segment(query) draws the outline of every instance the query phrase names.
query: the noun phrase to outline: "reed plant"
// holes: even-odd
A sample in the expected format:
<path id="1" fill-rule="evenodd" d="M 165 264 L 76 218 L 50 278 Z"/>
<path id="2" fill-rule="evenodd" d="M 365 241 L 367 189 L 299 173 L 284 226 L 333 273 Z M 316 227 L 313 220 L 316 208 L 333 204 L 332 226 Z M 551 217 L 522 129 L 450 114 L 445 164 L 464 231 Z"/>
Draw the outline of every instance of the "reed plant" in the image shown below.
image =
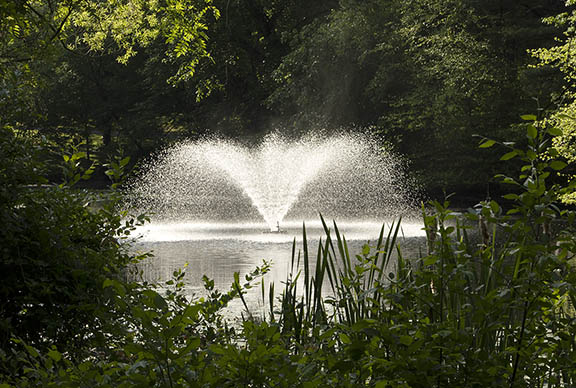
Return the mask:
<path id="1" fill-rule="evenodd" d="M 248 311 L 250 307 L 243 295 L 268 271 L 268 263 L 245 276 L 243 283 L 238 273 L 230 290 L 224 294 L 214 289 L 214 282 L 205 278 L 206 298 L 186 297 L 183 272 L 178 271 L 164 289 L 110 277 L 102 284 L 105 312 L 96 311 L 98 321 L 114 319 L 115 325 L 102 325 L 97 340 L 85 348 L 89 356 L 82 357 L 51 344 L 42 348 L 11 331 L 11 352 L 0 349 L 0 388 L 48 386 L 81 387 L 357 387 L 576 387 L 576 277 L 573 260 L 576 244 L 573 209 L 563 205 L 561 199 L 576 186 L 560 174 L 566 167 L 550 143 L 559 132 L 536 122 L 534 117 L 526 116 L 526 147 L 501 142 L 509 150 L 501 159 L 521 161 L 518 177 L 500 176 L 501 180 L 513 188 L 505 198 L 510 201 L 506 208 L 489 199 L 463 213 L 451 211 L 447 200 L 422 208 L 423 227 L 426 233 L 426 249 L 412 257 L 403 252 L 401 219 L 383 227 L 375 244 L 367 244 L 355 255 L 335 222 L 330 225 L 322 218 L 325 234 L 312 253 L 304 225 L 302 250 L 298 251 L 294 242 L 290 270 L 279 293 L 274 284 L 260 286 L 266 309 L 261 315 L 245 313 L 238 324 L 229 325 L 221 311 L 232 299 L 239 298 Z M 483 139 L 480 146 L 486 148 L 496 145 L 498 141 Z"/>
<path id="2" fill-rule="evenodd" d="M 506 211 L 495 201 L 487 199 L 465 213 L 451 212 L 448 202 L 432 202 L 430 208 L 423 208 L 422 216 L 427 238 L 427 252 L 417 257 L 404 258 L 401 247 L 401 220 L 382 228 L 375 246 L 364 245 L 361 254 L 351 255 L 345 238 L 334 223 L 331 229 L 322 218 L 325 234 L 314 256 L 309 253 L 305 226 L 302 252 L 292 251 L 292 268 L 280 297 L 276 301 L 273 285 L 262 295 L 269 307 L 268 317 L 292 341 L 322 352 L 324 359 L 323 367 L 353 385 L 429 387 L 434 386 L 479 386 L 539 387 L 572 386 L 576 383 L 576 316 L 574 312 L 576 279 L 573 268 L 573 254 L 576 250 L 573 226 L 574 210 L 562 206 L 559 200 L 565 192 L 574 189 L 574 183 L 561 183 L 557 173 L 567 165 L 557 159 L 549 140 L 559 133 L 554 128 L 538 127 L 533 117 L 528 116 L 526 126 L 528 146 L 525 151 L 510 143 L 503 143 L 509 150 L 502 159 L 517 158 L 523 162 L 518 177 L 499 176 L 504 183 L 512 185 L 515 190 L 504 197 L 512 203 Z M 484 148 L 496 145 L 496 141 L 484 139 L 480 145 Z M 332 363 L 325 361 L 331 357 L 339 360 Z"/>

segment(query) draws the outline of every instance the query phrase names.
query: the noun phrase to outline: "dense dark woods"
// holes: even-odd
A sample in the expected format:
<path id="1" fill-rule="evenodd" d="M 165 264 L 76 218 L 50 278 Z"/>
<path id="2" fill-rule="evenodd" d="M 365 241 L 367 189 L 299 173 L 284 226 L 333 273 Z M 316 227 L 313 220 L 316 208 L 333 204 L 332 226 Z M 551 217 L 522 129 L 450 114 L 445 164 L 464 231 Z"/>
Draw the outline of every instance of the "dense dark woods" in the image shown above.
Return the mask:
<path id="1" fill-rule="evenodd" d="M 203 21 L 208 29 L 206 43 L 210 58 L 200 58 L 192 77 L 181 69 L 185 60 L 167 54 L 168 45 L 162 35 L 148 41 L 127 31 L 117 44 L 109 35 L 102 43 L 84 35 L 93 27 L 71 27 L 67 35 L 53 38 L 54 22 L 44 31 L 4 33 L 10 42 L 2 56 L 4 71 L 1 116 L 9 125 L 46 134 L 66 134 L 86 141 L 86 148 L 95 158 L 120 150 L 139 159 L 173 139 L 217 132 L 228 136 L 249 137 L 279 128 L 297 133 L 315 130 L 357 130 L 362 127 L 381 136 L 383 142 L 392 144 L 411 161 L 413 170 L 432 194 L 471 191 L 478 199 L 486 195 L 488 182 L 497 166 L 476 149 L 475 134 L 512 140 L 522 137 L 511 127 L 521 114 L 534 112 L 539 108 L 553 108 L 562 85 L 562 74 L 549 68 L 530 68 L 536 61 L 527 50 L 550 47 L 561 33 L 559 28 L 542 23 L 543 18 L 565 11 L 560 1 L 394 1 L 269 1 L 215 1 L 220 17 L 208 16 Z M 31 23 L 49 23 L 24 6 L 20 10 Z M 133 58 L 122 60 L 126 42 L 134 47 Z"/>
<path id="2" fill-rule="evenodd" d="M 0 10 L 0 388 L 31 387 L 576 387 L 576 281 L 574 269 L 576 95 L 574 1 L 521 0 L 2 0 Z M 222 313 L 231 300 L 240 299 L 270 268 L 266 262 L 242 279 L 237 273 L 229 291 L 214 290 L 214 282 L 205 277 L 206 296 L 187 296 L 183 270 L 163 286 L 127 280 L 129 271 L 149 254 L 134 255 L 126 236 L 148 216 L 128 213 L 121 208 L 121 186 L 131 168 L 156 151 L 176 141 L 214 135 L 252 141 L 275 129 L 295 136 L 309 132 L 368 132 L 384 146 L 404 155 L 411 173 L 433 201 L 421 209 L 427 245 L 417 257 L 403 256 L 399 223 L 383 230 L 378 242 L 353 255 L 335 224 L 324 223 L 325 235 L 316 252 L 293 252 L 293 262 L 304 263 L 280 285 L 261 286 L 264 311 L 250 311 L 233 323 Z M 444 196 L 454 191 L 458 207 L 478 204 L 463 212 L 452 211 Z"/>

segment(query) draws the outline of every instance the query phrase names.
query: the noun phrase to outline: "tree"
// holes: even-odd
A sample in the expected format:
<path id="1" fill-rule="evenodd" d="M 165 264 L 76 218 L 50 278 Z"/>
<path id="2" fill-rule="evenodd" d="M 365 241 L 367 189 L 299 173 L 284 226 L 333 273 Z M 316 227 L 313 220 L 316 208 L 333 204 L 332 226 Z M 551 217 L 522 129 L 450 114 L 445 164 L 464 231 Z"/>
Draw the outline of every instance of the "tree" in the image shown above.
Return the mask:
<path id="1" fill-rule="evenodd" d="M 169 0 L 165 1 L 147 0 L 98 1 L 62 0 L 51 1 L 39 0 L 24 0 L 5 4 L 0 8 L 3 30 L 0 55 L 4 66 L 8 66 L 34 59 L 21 54 L 46 49 L 56 44 L 67 50 L 102 51 L 112 51 L 118 53 L 117 60 L 121 63 L 125 63 L 136 54 L 139 47 L 145 48 L 161 37 L 166 42 L 166 57 L 180 65 L 174 79 L 182 79 L 193 75 L 195 68 L 202 58 L 210 57 L 207 48 L 206 22 L 210 14 L 216 18 L 220 17 L 218 9 L 211 4 L 211 0 Z"/>
<path id="2" fill-rule="evenodd" d="M 508 127 L 523 113 L 534 109 L 530 97 L 537 96 L 544 101 L 557 82 L 551 82 L 549 74 L 525 69 L 530 59 L 525 50 L 553 38 L 555 30 L 541 24 L 540 17 L 556 13 L 559 7 L 535 1 L 520 3 L 511 1 L 483 2 L 469 0 L 355 1 L 343 1 L 326 16 L 317 19 L 292 37 L 291 49 L 274 72 L 278 85 L 268 99 L 269 106 L 282 112 L 300 127 L 309 128 L 315 124 L 333 127 L 357 125 L 372 126 L 377 133 L 394 144 L 413 161 L 413 169 L 420 172 L 426 186 L 438 192 L 443 188 L 450 190 L 477 189 L 495 172 L 495 166 L 479 162 L 485 157 L 477 151 L 473 134 L 510 138 L 518 135 Z"/>
<path id="3" fill-rule="evenodd" d="M 554 16 L 545 19 L 546 23 L 564 29 L 563 39 L 557 39 L 557 44 L 551 47 L 533 50 L 532 54 L 539 59 L 538 68 L 553 68 L 558 70 L 563 74 L 564 86 L 556 96 L 558 107 L 549 118 L 562 132 L 562 136 L 554 138 L 555 151 L 569 163 L 573 165 L 576 161 L 576 63 L 574 59 L 576 54 L 576 35 L 575 31 L 576 23 L 576 9 L 574 9 L 575 1 L 566 1 L 567 10 Z M 576 203 L 576 193 L 564 195 L 563 200 L 570 203 Z M 575 177 L 571 173 L 572 180 Z"/>
<path id="4" fill-rule="evenodd" d="M 176 82 L 190 78 L 201 60 L 210 57 L 207 48 L 206 21 L 212 16 L 218 19 L 219 11 L 207 0 L 170 0 L 166 1 L 146 0 L 99 1 L 63 0 L 48 1 L 42 0 L 5 1 L 0 8 L 0 69 L 0 85 L 3 91 L 0 102 L 5 117 L 15 117 L 15 112 L 19 112 L 22 100 L 42 83 L 42 66 L 51 67 L 54 59 L 60 57 L 66 51 L 82 55 L 101 53 L 114 55 L 117 61 L 124 64 L 136 55 L 139 49 L 148 47 L 157 41 L 162 41 L 165 60 L 177 66 L 171 80 Z"/>
<path id="5" fill-rule="evenodd" d="M 44 134 L 63 133 L 82 136 L 89 147 L 91 134 L 101 135 L 104 147 L 111 147 L 113 136 L 122 133 L 121 142 L 141 154 L 147 153 L 149 138 L 161 138 L 167 125 L 158 125 L 159 121 L 171 121 L 171 112 L 165 112 L 166 102 L 151 110 L 150 106 L 158 101 L 152 93 L 161 90 L 158 97 L 166 97 L 175 91 L 185 94 L 178 85 L 192 78 L 198 66 L 210 58 L 207 46 L 207 23 L 219 18 L 219 10 L 208 0 L 104 0 L 22 0 L 3 3 L 0 7 L 0 111 L 1 123 L 27 129 L 40 129 Z M 162 74 L 153 68 L 151 63 L 159 64 Z"/>

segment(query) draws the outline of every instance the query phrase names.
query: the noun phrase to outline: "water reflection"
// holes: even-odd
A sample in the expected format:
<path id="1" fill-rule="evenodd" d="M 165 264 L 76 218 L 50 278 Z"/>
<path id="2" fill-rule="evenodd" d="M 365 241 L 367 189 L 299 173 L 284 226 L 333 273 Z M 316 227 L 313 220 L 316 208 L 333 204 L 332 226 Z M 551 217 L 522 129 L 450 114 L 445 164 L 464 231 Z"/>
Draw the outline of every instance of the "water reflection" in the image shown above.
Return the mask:
<path id="1" fill-rule="evenodd" d="M 275 283 L 276 290 L 280 290 L 290 271 L 292 246 L 296 243 L 296 252 L 303 250 L 301 222 L 287 222 L 280 227 L 285 233 L 263 233 L 268 227 L 264 224 L 186 223 L 168 223 L 147 225 L 137 231 L 138 239 L 134 247 L 137 251 L 152 251 L 154 257 L 139 265 L 143 280 L 162 283 L 171 278 L 174 272 L 188 264 L 185 277 L 188 293 L 203 294 L 203 275 L 213 279 L 217 289 L 224 291 L 228 290 L 234 279 L 234 272 L 240 272 L 241 279 L 265 260 L 272 263 L 270 271 L 265 277 L 265 284 Z M 364 244 L 376 245 L 382 224 L 374 222 L 344 222 L 337 225 L 349 244 L 350 253 L 359 253 Z M 413 251 L 421 244 L 423 233 L 421 224 L 413 223 L 402 223 L 403 244 Z M 310 256 L 315 258 L 320 238 L 326 239 L 320 222 L 306 222 L 306 230 Z M 246 296 L 248 303 L 256 308 L 261 304 L 260 287 L 255 287 Z M 235 310 L 241 308 L 239 303 L 230 307 Z"/>

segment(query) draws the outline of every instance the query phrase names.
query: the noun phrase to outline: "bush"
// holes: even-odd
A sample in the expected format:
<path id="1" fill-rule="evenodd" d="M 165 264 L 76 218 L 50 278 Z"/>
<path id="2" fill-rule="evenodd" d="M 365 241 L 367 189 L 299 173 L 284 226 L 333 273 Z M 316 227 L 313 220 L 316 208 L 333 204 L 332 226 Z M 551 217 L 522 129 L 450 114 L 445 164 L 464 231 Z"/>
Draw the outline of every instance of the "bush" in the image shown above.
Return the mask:
<path id="1" fill-rule="evenodd" d="M 55 263 L 48 272 L 56 286 L 17 288 L 10 298 L 21 311 L 5 324 L 13 338 L 10 354 L 3 354 L 5 384 L 0 387 L 62 386 L 111 387 L 235 387 L 239 386 L 278 387 L 430 387 L 451 386 L 474 387 L 560 387 L 575 385 L 576 280 L 572 262 L 576 247 L 573 210 L 559 206 L 561 197 L 575 187 L 555 175 L 565 167 L 549 141 L 559 133 L 552 128 L 538 127 L 531 116 L 526 118 L 527 150 L 506 142 L 501 145 L 511 148 L 502 159 L 519 158 L 523 163 L 518 177 L 499 177 L 517 189 L 505 197 L 514 204 L 507 212 L 496 201 L 485 201 L 464 215 L 450 211 L 448 202 L 433 204 L 432 211 L 422 212 L 429 250 L 422 257 L 404 258 L 397 241 L 401 224 L 393 225 L 386 236 L 383 229 L 375 247 L 365 246 L 360 254 L 352 256 L 335 223 L 332 229 L 324 222 L 326 236 L 319 246 L 315 259 L 308 251 L 305 228 L 302 254 L 293 254 L 293 269 L 278 299 L 272 285 L 261 293 L 270 308 L 260 316 L 249 313 L 239 326 L 229 325 L 220 312 L 232 298 L 240 297 L 267 269 L 266 265 L 248 275 L 244 286 L 237 275 L 229 292 L 223 294 L 213 289 L 213 281 L 204 279 L 209 296 L 201 300 L 183 295 L 182 271 L 161 290 L 150 285 L 125 282 L 117 273 L 130 260 L 110 238 L 123 229 L 111 213 L 97 220 L 82 211 L 62 217 L 46 217 L 63 228 L 34 221 L 24 234 L 14 234 L 21 244 L 39 247 L 22 249 L 31 263 Z M 45 294 L 60 302 L 53 307 L 54 327 L 29 300 L 43 300 Z M 43 324 L 43 335 L 34 337 L 26 327 L 28 307 Z M 18 202 L 6 214 L 33 216 Z M 69 259 L 65 263 L 32 256 L 40 252 Z M 78 338 L 85 353 L 63 350 Z M 58 281 L 73 275 L 89 289 Z M 57 255 L 59 246 L 68 246 L 75 257 Z M 48 240 L 32 239 L 50 225 Z M 324 279 L 328 279 L 331 296 L 324 296 Z M 498 142 L 485 139 L 480 147 L 489 148 Z M 66 209 L 58 200 L 49 209 Z M 38 201 L 44 197 L 36 193 L 30 196 Z M 76 328 L 65 333 L 63 324 Z M 104 303 L 90 299 L 98 294 Z M 106 271 L 98 273 L 98 261 Z M 98 323 L 88 330 L 83 324 Z M 13 250 L 25 248 L 11 243 Z M 81 228 L 75 221 L 90 224 Z M 56 190 L 61 200 L 68 197 Z M 104 254 L 112 261 L 103 263 Z"/>
<path id="2" fill-rule="evenodd" d="M 98 197 L 87 192 L 73 189 L 64 185 L 51 185 L 40 175 L 45 165 L 35 156 L 43 150 L 41 145 L 35 146 L 27 139 L 18 136 L 8 128 L 3 128 L 0 135 L 0 225 L 0 312 L 0 349 L 11 349 L 11 338 L 15 336 L 30 345 L 42 350 L 55 346 L 62 351 L 83 351 L 104 339 L 98 338 L 106 321 L 107 302 L 103 292 L 103 281 L 108 278 L 121 278 L 127 264 L 139 258 L 130 256 L 121 241 L 134 225 L 134 221 L 122 221 L 122 214 L 115 210 L 113 198 L 108 200 L 106 205 L 97 210 L 90 204 Z"/>

